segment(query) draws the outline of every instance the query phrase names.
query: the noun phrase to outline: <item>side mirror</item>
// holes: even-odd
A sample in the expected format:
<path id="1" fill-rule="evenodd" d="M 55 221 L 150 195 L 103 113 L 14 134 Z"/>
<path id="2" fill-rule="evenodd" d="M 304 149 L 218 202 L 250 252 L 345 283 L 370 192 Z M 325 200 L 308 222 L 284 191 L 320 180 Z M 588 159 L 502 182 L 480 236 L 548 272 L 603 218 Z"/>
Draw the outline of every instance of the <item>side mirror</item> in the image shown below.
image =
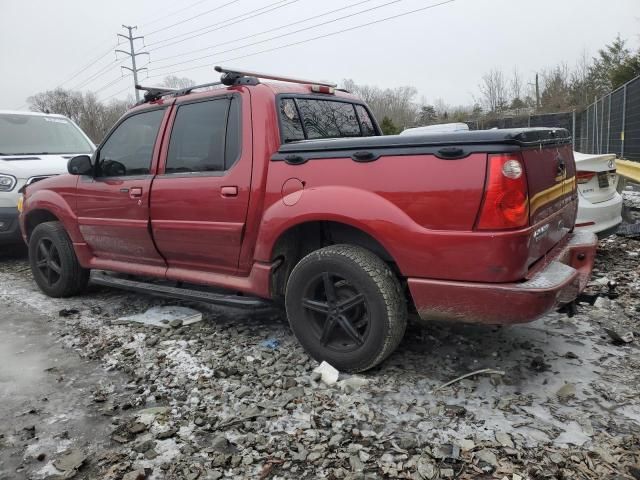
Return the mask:
<path id="1" fill-rule="evenodd" d="M 68 161 L 67 168 L 69 174 L 74 175 L 90 175 L 93 171 L 93 167 L 91 157 L 87 155 L 79 155 L 72 158 Z"/>

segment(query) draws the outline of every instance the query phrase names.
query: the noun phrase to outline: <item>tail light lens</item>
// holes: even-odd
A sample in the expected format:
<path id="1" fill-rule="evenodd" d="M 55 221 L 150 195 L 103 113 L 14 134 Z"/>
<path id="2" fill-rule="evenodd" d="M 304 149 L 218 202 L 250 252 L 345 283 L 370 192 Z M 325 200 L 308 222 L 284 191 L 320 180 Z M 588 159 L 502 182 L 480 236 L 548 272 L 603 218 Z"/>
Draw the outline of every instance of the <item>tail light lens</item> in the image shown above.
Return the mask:
<path id="1" fill-rule="evenodd" d="M 527 226 L 529 222 L 529 204 L 527 184 L 523 161 L 519 154 L 489 155 L 487 181 L 482 206 L 477 224 L 477 230 L 491 230 L 517 228 Z"/>
<path id="2" fill-rule="evenodd" d="M 584 184 L 589 182 L 596 174 L 595 172 L 584 171 L 580 171 L 576 173 L 576 180 L 578 184 Z"/>

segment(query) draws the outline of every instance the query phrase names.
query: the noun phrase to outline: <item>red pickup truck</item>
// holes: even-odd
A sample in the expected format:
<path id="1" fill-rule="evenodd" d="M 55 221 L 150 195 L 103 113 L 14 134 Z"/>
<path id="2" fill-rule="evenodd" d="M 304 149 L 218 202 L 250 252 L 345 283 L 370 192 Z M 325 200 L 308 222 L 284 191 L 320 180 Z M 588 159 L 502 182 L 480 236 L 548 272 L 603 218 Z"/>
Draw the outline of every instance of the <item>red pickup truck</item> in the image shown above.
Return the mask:
<path id="1" fill-rule="evenodd" d="M 422 317 L 494 324 L 529 322 L 564 303 L 572 302 L 589 279 L 598 240 L 593 234 L 573 232 L 578 201 L 571 141 L 567 130 L 546 128 L 460 132 L 409 136 L 383 136 L 368 107 L 356 97 L 327 84 L 293 80 L 263 82 L 270 76 L 223 70 L 223 84 L 205 91 L 148 89 L 145 102 L 130 110 L 114 127 L 92 157 L 80 156 L 69 160 L 69 173 L 31 184 L 23 194 L 20 221 L 35 281 L 47 295 L 58 297 L 80 293 L 88 281 L 234 305 L 255 306 L 267 299 L 283 303 L 293 332 L 310 355 L 347 371 L 363 371 L 383 361 L 401 342 L 409 313 Z"/>

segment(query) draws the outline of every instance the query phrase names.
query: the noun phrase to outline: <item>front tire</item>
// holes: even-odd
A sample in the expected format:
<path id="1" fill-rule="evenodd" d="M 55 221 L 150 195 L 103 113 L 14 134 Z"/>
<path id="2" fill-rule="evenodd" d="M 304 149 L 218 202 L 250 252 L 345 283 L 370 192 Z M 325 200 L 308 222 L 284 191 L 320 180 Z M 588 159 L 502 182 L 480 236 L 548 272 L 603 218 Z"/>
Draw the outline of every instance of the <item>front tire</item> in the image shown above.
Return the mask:
<path id="1" fill-rule="evenodd" d="M 356 372 L 367 370 L 380 363 L 394 351 L 403 337 L 407 322 L 407 311 L 406 300 L 397 278 L 384 261 L 368 250 L 360 247 L 348 245 L 333 245 L 310 253 L 295 266 L 288 280 L 285 300 L 288 319 L 294 333 L 307 352 L 317 361 L 326 361 L 341 371 Z"/>
<path id="2" fill-rule="evenodd" d="M 29 260 L 34 279 L 41 290 L 50 297 L 67 297 L 75 295 L 81 292 L 86 288 L 89 278 L 89 270 L 81 267 L 75 254 L 72 243 L 60 222 L 47 222 L 38 225 L 32 233 L 29 242 Z"/>

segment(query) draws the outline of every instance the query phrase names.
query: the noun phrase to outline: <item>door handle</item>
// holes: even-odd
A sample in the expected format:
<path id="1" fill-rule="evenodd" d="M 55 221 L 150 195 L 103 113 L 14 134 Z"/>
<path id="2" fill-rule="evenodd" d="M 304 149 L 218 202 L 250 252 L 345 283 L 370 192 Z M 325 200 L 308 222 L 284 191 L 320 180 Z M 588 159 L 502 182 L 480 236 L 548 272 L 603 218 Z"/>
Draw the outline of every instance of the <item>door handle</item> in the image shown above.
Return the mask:
<path id="1" fill-rule="evenodd" d="M 238 194 L 238 187 L 236 186 L 225 186 L 221 187 L 221 195 L 224 197 L 236 197 Z"/>
<path id="2" fill-rule="evenodd" d="M 132 187 L 129 192 L 130 199 L 131 198 L 138 198 L 142 197 L 143 189 L 140 187 Z"/>

